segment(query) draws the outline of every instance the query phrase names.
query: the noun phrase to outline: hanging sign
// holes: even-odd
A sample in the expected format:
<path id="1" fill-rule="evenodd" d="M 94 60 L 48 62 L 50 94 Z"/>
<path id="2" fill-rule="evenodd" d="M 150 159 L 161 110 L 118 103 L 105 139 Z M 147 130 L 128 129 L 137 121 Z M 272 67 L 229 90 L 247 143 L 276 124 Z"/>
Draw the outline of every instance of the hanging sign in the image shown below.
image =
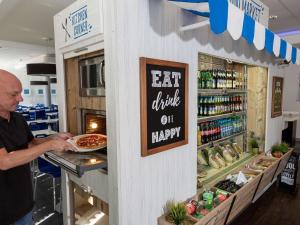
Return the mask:
<path id="1" fill-rule="evenodd" d="M 173 62 L 147 58 L 140 58 L 140 66 L 141 110 L 141 140 L 142 156 L 146 156 L 160 152 L 183 145 L 188 143 L 188 65 L 184 63 Z"/>
<path id="2" fill-rule="evenodd" d="M 65 9 L 55 16 L 55 40 L 58 47 L 63 47 L 81 41 L 97 34 L 103 33 L 103 5 L 101 0 L 84 0 L 80 1 L 77 1 Z"/>
<path id="3" fill-rule="evenodd" d="M 229 0 L 229 2 L 233 4 L 245 12 L 245 14 L 249 16 L 256 21 L 260 23 L 266 27 L 268 27 L 269 17 L 269 9 L 265 4 L 258 0 Z"/>

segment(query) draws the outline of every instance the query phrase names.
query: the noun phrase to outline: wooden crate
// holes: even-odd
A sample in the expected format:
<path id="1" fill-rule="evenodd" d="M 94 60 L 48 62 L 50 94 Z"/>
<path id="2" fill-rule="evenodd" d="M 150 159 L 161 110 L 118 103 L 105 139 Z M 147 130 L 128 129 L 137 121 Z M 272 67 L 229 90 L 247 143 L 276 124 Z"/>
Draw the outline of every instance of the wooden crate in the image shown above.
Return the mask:
<path id="1" fill-rule="evenodd" d="M 166 222 L 165 215 L 162 215 L 162 216 L 158 218 L 158 225 L 175 225 L 171 223 L 167 221 Z M 197 222 L 197 220 L 189 216 L 189 218 L 195 225 Z"/>
<path id="2" fill-rule="evenodd" d="M 258 184 L 261 178 L 262 174 L 261 174 L 259 175 L 258 175 L 245 185 L 239 190 L 234 194 L 236 198 L 233 204 L 233 206 L 230 212 L 227 223 L 231 222 L 244 208 L 250 204 L 252 200 Z"/>
<path id="3" fill-rule="evenodd" d="M 194 222 L 194 225 L 223 225 L 225 221 L 230 208 L 232 202 L 234 197 L 232 196 L 215 208 L 205 216 L 203 218 L 199 219 L 189 216 L 190 220 Z M 166 221 L 165 216 L 164 214 L 163 216 L 159 217 L 158 220 L 158 225 L 175 225 Z"/>
<path id="4" fill-rule="evenodd" d="M 280 161 L 278 160 L 276 160 L 271 166 L 264 170 L 263 175 L 263 176 L 260 183 L 256 193 L 256 197 L 263 191 L 265 187 L 271 183 L 277 169 L 278 165 Z"/>
<path id="5" fill-rule="evenodd" d="M 225 222 L 230 209 L 232 203 L 234 198 L 236 197 L 233 195 L 218 207 L 215 209 L 217 210 L 217 214 L 216 219 L 214 225 L 224 225 Z"/>
<path id="6" fill-rule="evenodd" d="M 281 157 L 280 162 L 278 168 L 276 172 L 273 180 L 275 180 L 280 173 L 282 172 L 286 165 L 289 159 L 291 154 L 293 151 L 293 149 L 290 149 L 289 152 L 288 152 L 282 156 L 282 159 Z"/>

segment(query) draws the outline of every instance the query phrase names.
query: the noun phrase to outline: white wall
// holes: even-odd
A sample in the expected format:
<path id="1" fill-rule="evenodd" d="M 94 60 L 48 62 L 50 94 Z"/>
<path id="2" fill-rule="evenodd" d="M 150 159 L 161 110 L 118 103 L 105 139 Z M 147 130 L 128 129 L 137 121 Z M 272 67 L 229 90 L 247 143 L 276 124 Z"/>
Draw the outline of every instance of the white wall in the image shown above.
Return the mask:
<path id="1" fill-rule="evenodd" d="M 36 88 L 43 89 L 46 88 L 42 86 L 36 87 L 30 86 L 30 80 L 44 80 L 44 77 L 36 77 L 28 76 L 26 70 L 26 63 L 40 63 L 42 62 L 55 63 L 55 58 L 49 55 L 54 52 L 54 49 L 51 47 L 36 45 L 27 44 L 23 43 L 0 40 L 1 49 L 0 54 L 0 68 L 7 70 L 12 73 L 16 75 L 20 80 L 23 86 L 23 89 L 31 89 L 31 96 L 24 96 L 24 101 L 20 104 L 25 105 L 34 105 L 38 103 L 45 103 L 45 97 L 43 96 L 36 95 Z M 55 95 L 52 102 L 57 103 Z"/>
<path id="2" fill-rule="evenodd" d="M 280 71 L 284 76 L 284 86 L 283 105 L 283 110 L 285 111 L 300 112 L 300 67 L 296 65 L 290 65 L 286 67 L 283 67 Z M 300 123 L 298 120 L 297 125 L 297 138 L 300 138 Z"/>
<path id="3" fill-rule="evenodd" d="M 108 154 L 110 194 L 109 198 L 110 210 L 110 225 L 152 225 L 157 224 L 156 220 L 162 213 L 162 207 L 169 199 L 184 200 L 196 193 L 196 153 L 197 107 L 197 55 L 198 51 L 219 56 L 226 57 L 246 63 L 250 63 L 262 66 L 270 66 L 269 86 L 272 81 L 271 77 L 278 74 L 276 67 L 269 64 L 271 58 L 267 53 L 257 51 L 253 46 L 249 46 L 244 40 L 233 41 L 228 34 L 216 36 L 211 33 L 208 27 L 195 31 L 180 33 L 178 29 L 183 20 L 188 19 L 186 15 L 182 15 L 182 11 L 163 0 L 134 0 L 130 1 L 118 0 L 104 1 L 105 52 L 106 58 L 108 133 L 109 150 Z M 141 158 L 140 139 L 140 98 L 139 75 L 139 60 L 141 56 L 189 63 L 189 144 L 145 158 Z M 269 148 L 281 138 L 281 117 L 272 120 L 270 114 L 271 96 L 269 89 L 267 112 L 267 126 L 266 147 Z"/>

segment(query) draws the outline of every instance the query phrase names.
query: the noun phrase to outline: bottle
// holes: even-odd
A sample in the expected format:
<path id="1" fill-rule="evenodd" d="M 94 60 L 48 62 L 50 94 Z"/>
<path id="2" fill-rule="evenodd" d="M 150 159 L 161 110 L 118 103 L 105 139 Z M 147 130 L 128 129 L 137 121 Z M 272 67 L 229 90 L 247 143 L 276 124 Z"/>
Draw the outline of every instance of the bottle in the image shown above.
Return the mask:
<path id="1" fill-rule="evenodd" d="M 197 131 L 197 145 L 200 146 L 202 145 L 202 137 L 200 127 L 198 124 Z"/>
<path id="2" fill-rule="evenodd" d="M 212 70 L 213 76 L 213 88 L 216 89 L 217 89 L 217 85 L 218 79 L 217 78 L 217 74 L 216 70 Z"/>
<path id="3" fill-rule="evenodd" d="M 198 96 L 198 116 L 202 116 L 202 97 L 200 96 Z"/>
<path id="4" fill-rule="evenodd" d="M 201 71 L 201 87 L 202 89 L 206 89 L 206 76 L 205 71 Z"/>
<path id="5" fill-rule="evenodd" d="M 236 71 L 232 71 L 232 88 L 235 89 L 236 89 Z"/>
<path id="6" fill-rule="evenodd" d="M 207 97 L 203 97 L 203 111 L 202 115 L 205 116 L 207 116 Z"/>
<path id="7" fill-rule="evenodd" d="M 202 83 L 201 76 L 201 72 L 199 69 L 197 72 L 198 85 L 198 89 L 202 89 Z"/>

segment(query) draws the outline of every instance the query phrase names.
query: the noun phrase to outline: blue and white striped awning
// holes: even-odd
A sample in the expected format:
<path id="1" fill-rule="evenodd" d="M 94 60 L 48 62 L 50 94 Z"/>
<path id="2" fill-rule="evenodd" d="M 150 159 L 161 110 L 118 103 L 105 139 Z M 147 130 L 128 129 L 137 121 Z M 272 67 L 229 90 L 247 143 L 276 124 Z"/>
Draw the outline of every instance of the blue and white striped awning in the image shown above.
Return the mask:
<path id="1" fill-rule="evenodd" d="M 221 34 L 227 30 L 234 40 L 237 40 L 242 37 L 250 44 L 254 44 L 257 50 L 262 50 L 264 49 L 269 53 L 298 65 L 300 65 L 300 51 L 289 43 L 258 22 L 254 20 L 237 7 L 226 0 L 167 0 L 170 2 L 188 11 L 200 16 L 210 17 L 209 18 L 211 30 L 216 34 Z"/>

